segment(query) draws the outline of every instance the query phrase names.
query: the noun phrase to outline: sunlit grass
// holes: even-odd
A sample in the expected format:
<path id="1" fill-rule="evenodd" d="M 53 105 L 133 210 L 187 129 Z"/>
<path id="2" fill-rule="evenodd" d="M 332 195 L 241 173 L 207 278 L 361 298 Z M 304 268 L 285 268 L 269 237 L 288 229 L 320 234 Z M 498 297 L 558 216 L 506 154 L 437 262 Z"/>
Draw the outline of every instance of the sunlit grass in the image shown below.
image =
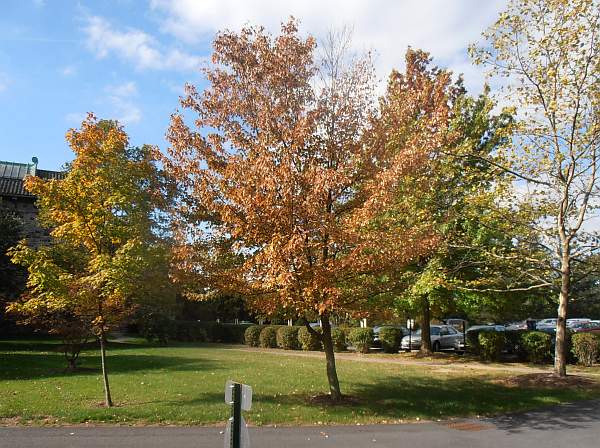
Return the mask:
<path id="1" fill-rule="evenodd" d="M 30 342 L 0 341 L 0 418 L 21 423 L 70 423 L 93 422 L 208 424 L 222 423 L 228 418 L 230 409 L 224 402 L 224 384 L 229 378 L 251 385 L 254 390 L 253 409 L 245 414 L 248 422 L 255 425 L 268 424 L 371 423 L 445 418 L 458 416 L 487 415 L 527 409 L 564 402 L 600 396 L 600 390 L 560 390 L 507 388 L 491 381 L 507 373 L 443 369 L 394 363 L 368 363 L 338 360 L 338 369 L 343 392 L 356 398 L 354 404 L 334 407 L 309 404 L 309 398 L 327 391 L 324 360 L 269 353 L 241 351 L 226 345 L 202 345 L 182 344 L 164 347 L 142 344 L 112 344 L 108 360 L 113 398 L 117 406 L 108 410 L 101 406 L 103 395 L 99 357 L 96 350 L 88 350 L 82 353 L 79 372 L 67 374 L 62 354 L 56 351 L 57 343 L 52 341 Z"/>

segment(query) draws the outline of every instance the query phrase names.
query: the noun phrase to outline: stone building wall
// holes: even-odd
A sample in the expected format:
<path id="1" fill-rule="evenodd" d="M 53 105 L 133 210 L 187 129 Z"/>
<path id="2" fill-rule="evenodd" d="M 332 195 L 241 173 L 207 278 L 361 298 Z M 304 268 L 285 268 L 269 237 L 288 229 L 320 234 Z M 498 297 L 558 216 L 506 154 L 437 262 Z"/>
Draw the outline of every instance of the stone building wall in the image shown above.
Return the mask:
<path id="1" fill-rule="evenodd" d="M 26 238 L 31 246 L 36 247 L 40 245 L 50 243 L 51 239 L 48 230 L 41 227 L 37 219 L 37 215 L 38 211 L 32 198 L 19 198 L 2 197 L 0 200 L 0 208 L 11 211 L 21 218 L 23 225 L 23 238 Z"/>

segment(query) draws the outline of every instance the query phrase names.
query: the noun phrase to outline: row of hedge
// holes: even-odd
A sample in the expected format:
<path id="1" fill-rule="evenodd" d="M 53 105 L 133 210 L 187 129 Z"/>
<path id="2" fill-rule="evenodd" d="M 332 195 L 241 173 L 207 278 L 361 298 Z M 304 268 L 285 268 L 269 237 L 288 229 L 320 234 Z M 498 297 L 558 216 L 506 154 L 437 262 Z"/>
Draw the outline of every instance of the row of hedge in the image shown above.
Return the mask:
<path id="1" fill-rule="evenodd" d="M 138 330 L 141 336 L 145 337 L 149 341 L 157 341 L 161 343 L 167 343 L 168 341 L 199 342 L 244 343 L 244 334 L 249 325 L 245 324 L 232 324 L 212 322 L 192 321 L 178 321 L 170 319 L 166 317 L 152 316 L 152 318 L 141 320 L 138 324 Z"/>
<path id="2" fill-rule="evenodd" d="M 322 329 L 316 328 L 313 333 L 304 326 L 294 326 L 272 325 L 266 326 L 256 325 L 252 325 L 245 330 L 245 343 L 250 346 L 254 347 L 273 348 L 281 348 L 287 350 L 296 350 L 313 351 L 322 350 L 322 343 L 318 335 Z M 357 351 L 367 353 L 372 345 L 373 341 L 373 333 L 371 328 L 343 328 L 337 327 L 332 329 L 331 333 L 334 350 L 337 352 L 346 351 L 349 345 L 353 345 Z"/>
<path id="3" fill-rule="evenodd" d="M 554 345 L 554 337 L 550 334 L 538 331 L 501 332 L 487 331 L 481 331 L 476 333 L 468 333 L 470 350 L 482 359 L 491 361 L 500 359 L 502 352 L 506 351 L 517 355 L 519 359 L 539 364 L 551 360 L 553 356 Z M 570 361 L 585 365 L 590 366 L 596 361 L 600 361 L 600 336 L 589 333 L 576 333 L 568 336 L 567 341 L 571 357 Z"/>

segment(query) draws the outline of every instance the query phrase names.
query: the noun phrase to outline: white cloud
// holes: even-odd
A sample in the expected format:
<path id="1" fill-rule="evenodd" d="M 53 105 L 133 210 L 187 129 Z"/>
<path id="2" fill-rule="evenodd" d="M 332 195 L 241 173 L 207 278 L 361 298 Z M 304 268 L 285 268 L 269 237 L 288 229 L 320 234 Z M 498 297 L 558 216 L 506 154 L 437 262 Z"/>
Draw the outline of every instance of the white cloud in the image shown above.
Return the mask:
<path id="1" fill-rule="evenodd" d="M 134 100 L 138 93 L 136 82 L 130 81 L 119 84 L 109 85 L 104 88 L 104 95 L 99 102 L 99 117 L 109 119 L 115 119 L 125 125 L 134 124 L 140 122 L 142 118 L 142 111 L 137 105 Z M 79 126 L 86 117 L 87 113 L 77 112 L 72 112 L 65 115 L 65 121 L 74 126 Z"/>
<path id="2" fill-rule="evenodd" d="M 137 86 L 135 82 L 131 81 L 126 83 L 107 87 L 107 91 L 109 91 L 112 95 L 120 97 L 128 97 L 133 96 L 137 94 Z"/>
<path id="3" fill-rule="evenodd" d="M 408 46 L 429 51 L 437 64 L 447 66 L 457 72 L 465 72 L 466 86 L 479 90 L 483 82 L 483 71 L 471 65 L 466 54 L 466 48 L 469 43 L 478 40 L 481 32 L 491 23 L 505 4 L 505 0 L 457 0 L 450 2 L 446 0 L 284 0 L 151 0 L 151 8 L 162 16 L 161 29 L 188 43 L 212 39 L 215 32 L 224 28 L 237 29 L 248 23 L 262 25 L 271 31 L 276 32 L 281 21 L 285 21 L 291 15 L 301 20 L 302 29 L 320 38 L 332 28 L 348 25 L 354 27 L 354 45 L 359 50 L 377 50 L 376 66 L 379 77 L 386 78 L 392 68 L 403 68 L 405 51 Z"/>
<path id="4" fill-rule="evenodd" d="M 111 54 L 115 54 L 122 59 L 133 62 L 138 69 L 173 70 L 187 71 L 197 69 L 203 60 L 202 58 L 188 54 L 176 48 L 163 49 L 157 40 L 145 32 L 132 28 L 122 31 L 114 29 L 108 21 L 98 16 L 92 16 L 87 18 L 87 23 L 83 30 L 87 37 L 87 46 L 100 58 L 104 58 Z"/>
<path id="5" fill-rule="evenodd" d="M 74 75 L 77 73 L 77 69 L 75 66 L 71 65 L 70 65 L 62 68 L 60 71 L 61 74 L 66 77 Z"/>
<path id="6" fill-rule="evenodd" d="M 142 115 L 141 109 L 133 102 L 133 97 L 137 96 L 137 85 L 131 81 L 117 85 L 106 86 L 105 91 L 108 95 L 108 99 L 115 118 L 122 124 L 131 124 L 140 122 Z"/>
<path id="7" fill-rule="evenodd" d="M 0 73 L 0 92 L 1 92 L 5 91 L 8 87 L 9 83 L 9 79 L 7 75 L 1 72 Z"/>
<path id="8" fill-rule="evenodd" d="M 67 113 L 65 116 L 65 121 L 69 123 L 71 125 L 73 125 L 77 126 L 81 124 L 86 117 L 86 114 L 81 112 L 70 112 L 72 113 Z"/>

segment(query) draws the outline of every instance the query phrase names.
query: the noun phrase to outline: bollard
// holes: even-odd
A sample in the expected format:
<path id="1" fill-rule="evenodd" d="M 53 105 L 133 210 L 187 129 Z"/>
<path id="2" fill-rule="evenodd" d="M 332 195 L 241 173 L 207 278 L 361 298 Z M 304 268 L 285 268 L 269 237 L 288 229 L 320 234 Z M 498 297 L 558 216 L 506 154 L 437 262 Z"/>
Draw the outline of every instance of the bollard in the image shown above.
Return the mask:
<path id="1" fill-rule="evenodd" d="M 231 433 L 230 448 L 240 448 L 241 444 L 241 400 L 241 391 L 242 385 L 239 383 L 233 383 L 233 391 L 232 417 L 233 419 L 232 424 Z"/>
<path id="2" fill-rule="evenodd" d="M 248 430 L 242 415 L 242 410 L 249 411 L 252 404 L 252 389 L 250 386 L 228 380 L 225 387 L 225 403 L 231 406 L 231 416 L 228 421 L 225 431 L 224 448 L 250 448 L 250 444 Z"/>

